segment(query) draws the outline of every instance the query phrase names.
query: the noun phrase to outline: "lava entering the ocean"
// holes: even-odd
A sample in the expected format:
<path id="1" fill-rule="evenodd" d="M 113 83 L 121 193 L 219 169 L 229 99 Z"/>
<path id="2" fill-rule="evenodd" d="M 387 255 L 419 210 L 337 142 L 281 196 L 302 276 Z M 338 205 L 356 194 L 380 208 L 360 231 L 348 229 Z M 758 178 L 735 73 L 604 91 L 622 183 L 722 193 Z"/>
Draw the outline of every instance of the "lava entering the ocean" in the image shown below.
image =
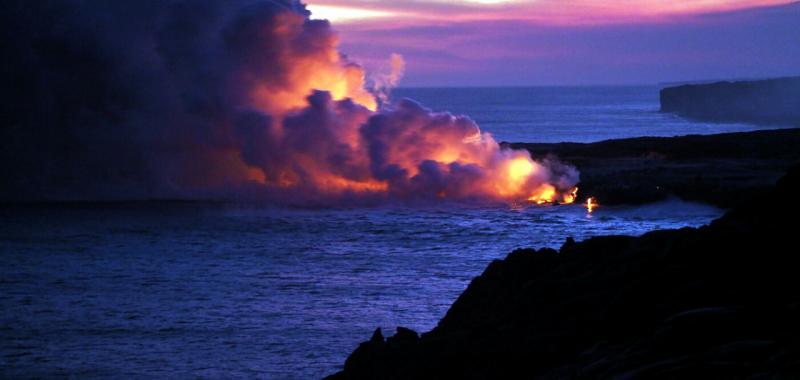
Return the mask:
<path id="1" fill-rule="evenodd" d="M 594 197 L 588 197 L 586 201 L 586 207 L 588 212 L 591 213 L 593 212 L 594 208 L 598 207 L 597 206 L 597 203 Z"/>
<path id="2" fill-rule="evenodd" d="M 406 64 L 398 54 L 390 58 L 391 71 L 367 79 L 363 68 L 338 51 L 339 38 L 326 20 L 314 20 L 301 2 L 293 0 L 166 1 L 151 4 L 132 17 L 130 7 L 110 1 L 85 6 L 76 0 L 54 30 L 39 17 L 23 30 L 31 30 L 22 46 L 50 46 L 36 42 L 45 36 L 53 41 L 52 46 L 81 47 L 78 51 L 55 55 L 32 51 L 8 58 L 31 72 L 18 75 L 37 85 L 59 77 L 58 86 L 29 86 L 25 95 L 31 110 L 47 109 L 29 120 L 42 128 L 32 130 L 28 144 L 49 155 L 32 161 L 42 162 L 15 183 L 49 189 L 68 188 L 63 192 L 89 198 L 120 197 L 177 198 L 256 198 L 278 203 L 328 202 L 391 199 L 449 199 L 470 201 L 571 202 L 578 172 L 552 158 L 532 159 L 528 151 L 505 149 L 467 117 L 432 111 L 409 99 L 389 102 L 387 89 L 397 84 Z M 86 73 L 73 73 L 73 68 L 86 66 Z M 17 153 L 40 154 L 33 149 Z M 96 28 L 108 33 L 88 33 Z"/>
<path id="3" fill-rule="evenodd" d="M 404 198 L 436 198 L 571 203 L 574 199 L 577 170 L 553 161 L 536 161 L 526 151 L 501 148 L 490 134 L 482 132 L 473 121 L 465 117 L 433 112 L 410 100 L 385 105 L 387 97 L 365 91 L 365 73 L 361 67 L 343 57 L 337 50 L 337 38 L 326 21 L 312 20 L 305 14 L 284 10 L 251 20 L 262 34 L 253 34 L 275 46 L 284 47 L 275 54 L 285 69 L 279 87 L 272 81 L 263 79 L 257 74 L 267 69 L 267 61 L 257 61 L 244 67 L 250 90 L 245 98 L 249 114 L 239 120 L 235 127 L 242 145 L 242 162 L 263 187 L 289 190 L 294 197 L 308 194 L 318 197 L 358 196 L 362 194 Z M 394 85 L 404 65 L 399 57 L 393 56 L 394 72 L 381 82 Z M 548 165 L 553 162 L 561 169 L 556 172 Z M 250 41 L 254 48 L 259 46 L 258 41 Z"/>

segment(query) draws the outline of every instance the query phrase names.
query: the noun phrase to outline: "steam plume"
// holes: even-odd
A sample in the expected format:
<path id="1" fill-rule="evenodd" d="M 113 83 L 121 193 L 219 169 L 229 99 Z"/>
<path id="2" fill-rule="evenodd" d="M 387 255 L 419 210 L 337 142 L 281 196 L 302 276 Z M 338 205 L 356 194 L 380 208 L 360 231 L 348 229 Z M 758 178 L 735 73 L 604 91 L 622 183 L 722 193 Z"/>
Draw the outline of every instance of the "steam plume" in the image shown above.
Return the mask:
<path id="1" fill-rule="evenodd" d="M 399 54 L 391 57 L 392 72 L 379 78 L 368 92 L 363 69 L 337 51 L 338 39 L 327 21 L 310 19 L 304 4 L 292 0 L 248 1 L 197 0 L 156 2 L 55 0 L 35 2 L 9 1 L 1 16 L 4 62 L 2 68 L 2 131 L 0 135 L 3 177 L 1 199 L 90 199 L 160 197 L 252 197 L 278 201 L 329 200 L 348 198 L 442 198 L 488 200 L 568 200 L 578 172 L 557 163 L 532 161 L 527 152 L 503 149 L 468 118 L 433 112 L 408 99 L 387 105 L 387 90 L 397 84 L 405 66 Z"/>
<path id="2" fill-rule="evenodd" d="M 396 53 L 391 54 L 389 62 L 390 66 L 389 72 L 377 74 L 373 76 L 373 93 L 378 99 L 381 104 L 388 104 L 389 96 L 390 91 L 398 85 L 405 72 L 405 61 L 401 55 Z"/>

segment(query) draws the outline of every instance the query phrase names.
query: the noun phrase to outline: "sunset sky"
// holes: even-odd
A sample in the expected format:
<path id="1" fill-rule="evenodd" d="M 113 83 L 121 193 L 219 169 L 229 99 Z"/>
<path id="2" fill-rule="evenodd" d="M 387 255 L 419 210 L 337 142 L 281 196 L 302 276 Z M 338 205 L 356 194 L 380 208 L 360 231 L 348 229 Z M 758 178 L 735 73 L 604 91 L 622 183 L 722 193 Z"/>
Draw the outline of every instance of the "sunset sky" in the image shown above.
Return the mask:
<path id="1" fill-rule="evenodd" d="M 308 4 L 314 18 L 328 18 L 341 35 L 342 50 L 372 71 L 387 70 L 391 53 L 401 54 L 406 60 L 406 74 L 400 85 L 409 86 L 648 84 L 675 81 L 800 75 L 800 3 L 775 0 L 693 0 L 689 1 L 647 0 L 436 0 L 432 1 L 370 0 L 310 0 Z"/>

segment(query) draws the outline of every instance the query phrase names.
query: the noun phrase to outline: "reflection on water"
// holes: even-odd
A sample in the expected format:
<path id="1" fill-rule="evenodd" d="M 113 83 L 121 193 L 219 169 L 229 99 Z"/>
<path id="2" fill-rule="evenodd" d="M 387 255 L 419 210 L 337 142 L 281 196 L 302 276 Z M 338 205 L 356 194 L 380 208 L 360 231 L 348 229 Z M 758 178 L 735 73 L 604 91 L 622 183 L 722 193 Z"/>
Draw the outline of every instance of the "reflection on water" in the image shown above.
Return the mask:
<path id="1" fill-rule="evenodd" d="M 399 324 L 423 331 L 432 328 L 461 291 L 492 259 L 501 258 L 516 247 L 559 247 L 569 235 L 579 239 L 606 234 L 639 234 L 654 229 L 702 225 L 722 213 L 719 209 L 675 201 L 641 207 L 604 207 L 595 209 L 590 218 L 584 205 L 517 208 L 421 207 L 386 207 L 363 209 L 278 209 L 189 204 L 0 209 L 0 362 L 0 377 L 28 376 L 123 377 L 224 377 L 315 378 L 335 371 L 352 349 L 378 326 L 391 330 Z"/>

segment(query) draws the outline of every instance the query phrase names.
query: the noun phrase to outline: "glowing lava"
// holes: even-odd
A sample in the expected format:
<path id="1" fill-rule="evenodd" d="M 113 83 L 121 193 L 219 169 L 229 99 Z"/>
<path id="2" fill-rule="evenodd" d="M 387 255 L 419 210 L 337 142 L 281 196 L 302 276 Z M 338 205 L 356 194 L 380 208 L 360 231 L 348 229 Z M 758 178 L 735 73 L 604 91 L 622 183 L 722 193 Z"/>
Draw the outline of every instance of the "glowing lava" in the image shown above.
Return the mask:
<path id="1" fill-rule="evenodd" d="M 586 205 L 587 211 L 590 213 L 592 213 L 594 208 L 597 206 L 596 201 L 593 197 L 589 197 L 588 199 L 587 197 Z"/>
<path id="2" fill-rule="evenodd" d="M 574 202 L 577 197 L 578 189 L 579 191 L 578 187 L 574 187 L 571 192 L 567 193 L 569 194 L 564 194 L 563 199 L 563 203 L 568 204 L 570 204 Z"/>

